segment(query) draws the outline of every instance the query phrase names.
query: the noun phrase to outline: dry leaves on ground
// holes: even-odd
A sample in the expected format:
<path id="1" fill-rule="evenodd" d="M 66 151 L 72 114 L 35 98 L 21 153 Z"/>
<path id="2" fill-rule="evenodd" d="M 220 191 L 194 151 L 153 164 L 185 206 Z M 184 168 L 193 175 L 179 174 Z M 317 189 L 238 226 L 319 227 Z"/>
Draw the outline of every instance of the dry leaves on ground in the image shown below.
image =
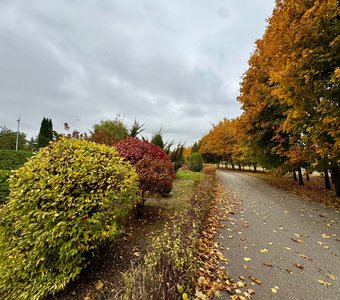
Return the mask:
<path id="1" fill-rule="evenodd" d="M 244 287 L 245 285 L 244 281 L 233 282 L 229 279 L 225 271 L 225 266 L 228 264 L 227 259 L 219 250 L 219 246 L 215 241 L 219 229 L 224 226 L 220 223 L 228 218 L 226 214 L 234 214 L 235 204 L 233 199 L 228 194 L 227 190 L 220 185 L 218 185 L 216 189 L 215 199 L 213 200 L 206 228 L 198 242 L 199 258 L 199 268 L 196 281 L 195 292 L 195 299 L 200 300 L 211 299 L 221 291 L 225 290 L 226 291 L 233 295 L 234 299 L 247 299 L 240 295 L 236 295 L 239 287 Z M 252 294 L 248 292 L 246 296 Z"/>

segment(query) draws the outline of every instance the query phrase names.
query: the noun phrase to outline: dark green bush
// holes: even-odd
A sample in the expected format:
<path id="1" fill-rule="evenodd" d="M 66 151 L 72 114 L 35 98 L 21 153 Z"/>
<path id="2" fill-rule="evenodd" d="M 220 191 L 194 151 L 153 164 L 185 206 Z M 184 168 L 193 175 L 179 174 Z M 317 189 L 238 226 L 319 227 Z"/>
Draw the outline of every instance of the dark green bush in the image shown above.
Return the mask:
<path id="1" fill-rule="evenodd" d="M 63 138 L 42 149 L 21 168 L 17 170 L 10 177 L 10 191 L 9 202 L 0 210 L 0 299 L 39 299 L 62 289 L 77 276 L 87 262 L 88 253 L 99 246 L 104 240 L 115 237 L 119 232 L 120 222 L 136 201 L 139 201 L 138 177 L 132 166 L 119 157 L 114 148 L 79 139 L 67 139 Z"/>
<path id="2" fill-rule="evenodd" d="M 10 173 L 10 171 L 8 170 L 0 170 L 0 205 L 6 202 L 9 192 L 9 187 L 8 180 Z"/>
<path id="3" fill-rule="evenodd" d="M 12 170 L 20 168 L 27 160 L 29 158 L 33 155 L 31 151 L 17 150 L 19 151 L 11 150 L 0 150 L 0 169 L 3 170 Z"/>
<path id="4" fill-rule="evenodd" d="M 190 170 L 195 171 L 193 172 L 198 172 L 202 170 L 203 166 L 203 159 L 201 155 L 199 153 L 195 152 L 196 153 L 192 153 L 189 157 L 189 162 Z"/>

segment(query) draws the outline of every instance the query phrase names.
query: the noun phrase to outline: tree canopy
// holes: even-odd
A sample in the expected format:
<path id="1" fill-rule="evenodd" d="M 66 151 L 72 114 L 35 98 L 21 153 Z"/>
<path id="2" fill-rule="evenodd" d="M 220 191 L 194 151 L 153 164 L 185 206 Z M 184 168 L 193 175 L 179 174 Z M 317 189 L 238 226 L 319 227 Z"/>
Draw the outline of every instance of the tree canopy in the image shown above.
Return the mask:
<path id="1" fill-rule="evenodd" d="M 41 123 L 41 124 L 37 140 L 37 147 L 40 148 L 47 146 L 49 143 L 49 142 L 53 140 L 53 127 L 52 120 L 44 117 Z"/>
<path id="2" fill-rule="evenodd" d="M 121 118 L 118 116 L 113 120 L 102 120 L 99 124 L 95 124 L 93 127 L 93 132 L 91 133 L 90 140 L 102 144 L 111 145 L 111 146 L 115 144 L 119 141 L 124 139 L 128 137 L 129 133 L 128 129 Z"/>
<path id="3" fill-rule="evenodd" d="M 309 165 L 322 166 L 325 170 L 331 169 L 337 193 L 340 197 L 340 171 L 339 167 L 340 155 L 340 108 L 339 95 L 340 69 L 339 65 L 340 57 L 340 6 L 337 0 L 276 0 L 276 4 L 264 35 L 256 43 L 256 48 L 249 60 L 249 67 L 243 76 L 238 99 L 244 112 L 241 117 L 235 120 L 224 120 L 213 126 L 212 130 L 201 139 L 200 152 L 206 157 L 212 157 L 216 160 L 229 160 L 252 163 L 258 163 L 267 168 L 281 168 L 285 170 L 298 170 Z"/>

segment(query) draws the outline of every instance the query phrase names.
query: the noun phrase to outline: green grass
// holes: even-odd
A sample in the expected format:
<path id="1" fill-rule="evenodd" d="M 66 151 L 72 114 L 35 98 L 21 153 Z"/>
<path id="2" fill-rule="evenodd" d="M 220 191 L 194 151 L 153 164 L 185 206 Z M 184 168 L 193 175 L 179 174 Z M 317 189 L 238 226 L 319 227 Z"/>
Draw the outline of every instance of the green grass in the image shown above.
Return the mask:
<path id="1" fill-rule="evenodd" d="M 203 172 L 196 172 L 184 170 L 178 170 L 176 176 L 177 179 L 184 180 L 201 180 L 204 176 Z"/>

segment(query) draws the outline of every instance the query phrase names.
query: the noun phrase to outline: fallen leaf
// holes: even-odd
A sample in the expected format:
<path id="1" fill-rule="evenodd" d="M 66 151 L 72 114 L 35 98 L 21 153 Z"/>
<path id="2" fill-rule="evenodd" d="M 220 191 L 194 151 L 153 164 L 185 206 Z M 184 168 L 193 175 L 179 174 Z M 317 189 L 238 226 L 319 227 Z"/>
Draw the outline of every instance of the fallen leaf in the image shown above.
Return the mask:
<path id="1" fill-rule="evenodd" d="M 251 261 L 251 258 L 246 257 L 245 256 L 244 261 L 248 262 Z"/>
<path id="2" fill-rule="evenodd" d="M 97 282 L 95 288 L 96 286 L 97 291 L 98 290 L 102 289 L 104 285 L 102 281 L 101 280 L 97 280 L 99 281 Z"/>
<path id="3" fill-rule="evenodd" d="M 246 285 L 243 281 L 239 281 L 235 284 L 238 285 L 236 286 L 240 288 L 245 286 Z"/>
<path id="4" fill-rule="evenodd" d="M 230 299 L 233 300 L 246 300 L 246 298 L 240 295 L 233 295 L 233 297 L 232 295 Z"/>
<path id="5" fill-rule="evenodd" d="M 327 277 L 331 280 L 335 281 L 336 279 L 336 277 L 334 275 L 330 274 L 328 274 Z"/>
<path id="6" fill-rule="evenodd" d="M 250 279 L 255 283 L 259 285 L 262 283 L 261 280 L 254 276 L 249 276 Z"/>
<path id="7" fill-rule="evenodd" d="M 304 268 L 304 266 L 299 264 L 294 263 L 294 265 L 295 267 L 300 269 L 303 270 Z"/>
<path id="8" fill-rule="evenodd" d="M 184 287 L 178 284 L 177 285 L 177 291 L 181 294 L 183 294 L 184 290 Z"/>
<path id="9" fill-rule="evenodd" d="M 291 248 L 289 247 L 285 247 L 286 250 L 291 250 Z"/>
<path id="10" fill-rule="evenodd" d="M 252 289 L 247 289 L 247 291 L 250 295 L 255 294 L 255 291 Z"/>
<path id="11" fill-rule="evenodd" d="M 324 233 L 324 234 L 321 235 L 323 238 L 328 239 L 331 237 L 329 236 Z"/>
<path id="12" fill-rule="evenodd" d="M 263 265 L 268 267 L 272 267 L 274 266 L 270 263 L 264 262 Z"/>
<path id="13" fill-rule="evenodd" d="M 271 288 L 272 293 L 277 294 L 279 289 L 277 286 Z"/>
<path id="14" fill-rule="evenodd" d="M 196 290 L 195 294 L 196 298 L 203 300 L 206 300 L 207 299 L 207 295 L 206 295 L 200 291 L 198 290 Z"/>
<path id="15" fill-rule="evenodd" d="M 300 257 L 304 258 L 304 259 L 312 261 L 312 259 L 303 254 L 300 254 Z"/>
<path id="16" fill-rule="evenodd" d="M 304 243 L 304 240 L 299 239 L 291 238 L 294 242 L 299 243 Z"/>
<path id="17" fill-rule="evenodd" d="M 268 253 L 268 250 L 264 248 L 265 249 L 260 249 L 260 252 L 263 253 Z"/>
<path id="18" fill-rule="evenodd" d="M 324 280 L 318 280 L 318 282 L 326 287 L 328 287 L 332 285 L 331 283 L 323 281 Z"/>
<path id="19" fill-rule="evenodd" d="M 244 223 L 243 226 L 244 228 L 248 228 L 249 226 L 249 224 Z"/>
<path id="20" fill-rule="evenodd" d="M 290 269 L 286 269 L 286 271 L 290 274 L 292 274 L 292 270 Z"/>

